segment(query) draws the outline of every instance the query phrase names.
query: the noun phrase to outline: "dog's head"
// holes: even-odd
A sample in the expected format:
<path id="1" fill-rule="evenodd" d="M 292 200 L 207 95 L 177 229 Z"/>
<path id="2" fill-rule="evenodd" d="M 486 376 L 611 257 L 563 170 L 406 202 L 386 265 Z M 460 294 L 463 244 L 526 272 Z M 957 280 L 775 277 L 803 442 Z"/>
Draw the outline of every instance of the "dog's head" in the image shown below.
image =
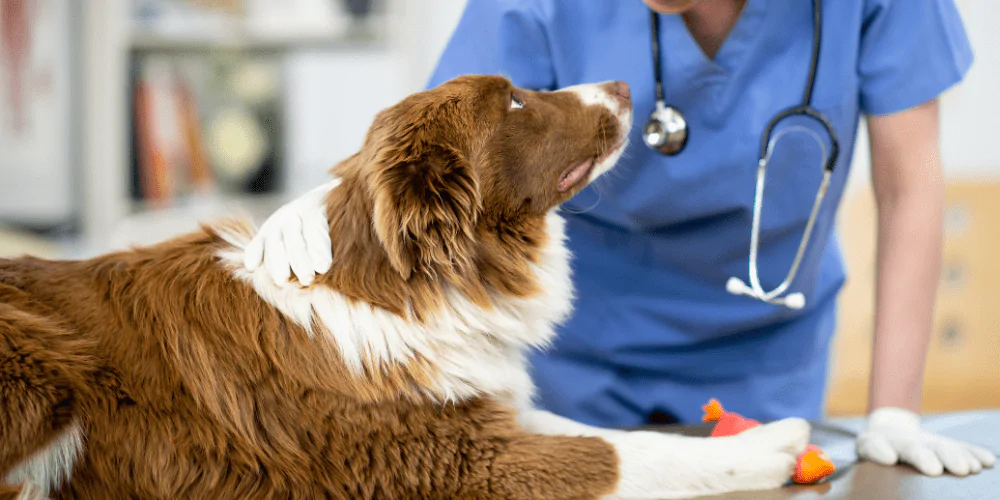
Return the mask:
<path id="1" fill-rule="evenodd" d="M 482 229 L 501 231 L 544 219 L 545 215 L 613 166 L 623 152 L 631 122 L 631 102 L 627 84 L 618 82 L 575 86 L 553 92 L 534 92 L 514 87 L 508 79 L 494 76 L 463 76 L 407 98 L 377 115 L 361 152 L 375 231 L 393 267 L 406 279 L 417 271 L 435 273 L 445 266 L 458 272 L 471 271 L 476 252 L 475 237 Z"/>

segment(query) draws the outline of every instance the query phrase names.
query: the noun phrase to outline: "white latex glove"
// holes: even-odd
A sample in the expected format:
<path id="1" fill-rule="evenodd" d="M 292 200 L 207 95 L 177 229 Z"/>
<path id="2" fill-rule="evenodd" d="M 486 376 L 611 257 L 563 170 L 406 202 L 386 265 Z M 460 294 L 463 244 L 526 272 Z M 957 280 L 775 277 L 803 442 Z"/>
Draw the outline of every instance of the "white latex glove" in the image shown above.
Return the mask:
<path id="1" fill-rule="evenodd" d="M 994 453 L 980 447 L 971 445 L 925 431 L 921 428 L 919 415 L 903 409 L 885 407 L 873 411 L 868 419 L 866 431 L 860 434 L 856 439 L 858 455 L 860 458 L 884 465 L 893 465 L 900 462 L 910 464 L 923 474 L 930 476 L 940 475 L 946 470 L 956 476 L 979 473 L 983 468 L 992 467 L 996 460 Z"/>
<path id="2" fill-rule="evenodd" d="M 310 286 L 316 275 L 326 272 L 332 264 L 332 248 L 326 211 L 325 196 L 341 182 L 336 179 L 312 190 L 281 207 L 266 220 L 245 250 L 244 265 L 252 273 L 262 266 L 279 287 L 289 284 L 290 274 L 294 273 L 301 286 Z"/>

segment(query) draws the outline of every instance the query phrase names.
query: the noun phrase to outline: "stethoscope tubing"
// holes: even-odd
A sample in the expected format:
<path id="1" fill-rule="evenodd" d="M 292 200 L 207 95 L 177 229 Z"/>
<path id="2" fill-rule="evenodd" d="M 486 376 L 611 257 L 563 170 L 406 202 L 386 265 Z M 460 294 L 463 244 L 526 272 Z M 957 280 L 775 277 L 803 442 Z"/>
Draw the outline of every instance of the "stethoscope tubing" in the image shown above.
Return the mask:
<path id="1" fill-rule="evenodd" d="M 817 76 L 822 36 L 822 0 L 813 0 L 813 29 L 811 58 L 801 103 L 783 110 L 771 118 L 762 133 L 759 150 L 748 264 L 749 286 L 737 278 L 731 278 L 726 288 L 732 293 L 747 295 L 769 303 L 782 304 L 792 308 L 804 307 L 804 299 L 800 293 L 793 301 L 790 295 L 784 299 L 778 298 L 789 289 L 799 270 L 818 217 L 830 185 L 833 171 L 839 158 L 840 148 L 835 129 L 828 117 L 811 105 Z M 804 116 L 817 121 L 827 134 L 831 149 L 824 159 L 822 179 L 792 263 L 783 281 L 771 291 L 765 291 L 760 282 L 758 263 L 760 239 L 760 223 L 768 164 L 775 137 L 774 133 L 779 123 L 794 116 Z M 650 25 L 652 36 L 652 49 L 656 104 L 655 109 L 649 121 L 658 120 L 657 111 L 666 108 L 662 80 L 659 38 L 659 15 L 650 9 Z M 678 154 L 686 144 L 686 140 L 677 150 L 669 154 Z M 651 148 L 664 154 L 661 150 L 647 142 Z M 688 122 L 684 119 L 685 127 Z"/>

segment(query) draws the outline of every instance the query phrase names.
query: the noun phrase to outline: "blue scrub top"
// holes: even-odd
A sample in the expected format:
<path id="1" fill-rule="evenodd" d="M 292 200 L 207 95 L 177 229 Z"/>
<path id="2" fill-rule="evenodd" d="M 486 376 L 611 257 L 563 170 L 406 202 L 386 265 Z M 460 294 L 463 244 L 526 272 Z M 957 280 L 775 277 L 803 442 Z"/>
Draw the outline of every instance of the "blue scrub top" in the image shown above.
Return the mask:
<path id="1" fill-rule="evenodd" d="M 707 59 L 678 15 L 660 16 L 661 61 L 666 100 L 686 114 L 690 132 L 686 149 L 675 157 L 660 156 L 643 145 L 640 128 L 655 105 L 648 8 L 639 0 L 470 0 L 429 84 L 433 86 L 466 73 L 503 74 L 521 87 L 548 90 L 580 83 L 624 79 L 631 87 L 636 118 L 628 149 L 618 168 L 565 204 L 577 297 L 574 316 L 563 326 L 553 347 L 531 359 L 541 407 L 596 426 L 642 425 L 651 413 L 662 410 L 688 422 L 698 420 L 707 398 L 719 398 L 726 407 L 757 419 L 821 416 L 830 343 L 834 331 L 836 296 L 846 276 L 833 232 L 834 218 L 849 169 L 860 114 L 886 115 L 929 101 L 963 78 L 972 62 L 971 48 L 952 0 L 828 0 L 823 3 L 823 33 L 813 105 L 831 119 L 842 147 L 832 183 L 799 274 L 790 290 L 805 293 L 807 308 L 797 311 L 726 293 L 725 284 L 730 275 L 746 278 L 758 145 L 765 125 L 778 111 L 801 102 L 811 54 L 812 2 L 801 0 L 750 0 L 714 59 Z M 781 136 L 771 160 L 765 192 L 759 262 L 762 285 L 769 290 L 783 280 L 799 242 L 821 177 L 822 149 L 808 134 L 797 132 Z M 809 122 L 792 120 L 781 129 L 802 125 L 821 132 Z"/>

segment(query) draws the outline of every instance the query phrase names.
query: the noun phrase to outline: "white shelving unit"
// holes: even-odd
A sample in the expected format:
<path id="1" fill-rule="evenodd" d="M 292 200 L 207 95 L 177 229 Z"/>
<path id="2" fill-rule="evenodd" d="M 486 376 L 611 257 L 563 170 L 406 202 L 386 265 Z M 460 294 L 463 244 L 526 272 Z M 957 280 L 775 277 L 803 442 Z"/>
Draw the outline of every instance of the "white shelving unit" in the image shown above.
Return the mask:
<path id="1" fill-rule="evenodd" d="M 265 195 L 233 195 L 219 194 L 167 208 L 148 208 L 133 201 L 131 190 L 130 126 L 131 119 L 129 70 L 133 56 L 151 54 L 185 55 L 233 51 L 255 54 L 281 55 L 306 52 L 392 51 L 387 20 L 393 1 L 382 1 L 362 26 L 352 25 L 336 33 L 308 32 L 304 33 L 264 35 L 241 29 L 224 31 L 223 36 L 205 31 L 169 35 L 140 32 L 132 25 L 130 0 L 89 0 L 82 3 L 81 90 L 82 168 L 82 239 L 84 255 L 102 252 L 129 244 L 149 243 L 195 227 L 197 222 L 235 211 L 242 211 L 260 221 L 294 193 L 282 192 Z M 281 175 L 288 176 L 291 169 L 286 166 Z M 290 182 L 278 182 L 283 186 L 289 186 Z"/>

